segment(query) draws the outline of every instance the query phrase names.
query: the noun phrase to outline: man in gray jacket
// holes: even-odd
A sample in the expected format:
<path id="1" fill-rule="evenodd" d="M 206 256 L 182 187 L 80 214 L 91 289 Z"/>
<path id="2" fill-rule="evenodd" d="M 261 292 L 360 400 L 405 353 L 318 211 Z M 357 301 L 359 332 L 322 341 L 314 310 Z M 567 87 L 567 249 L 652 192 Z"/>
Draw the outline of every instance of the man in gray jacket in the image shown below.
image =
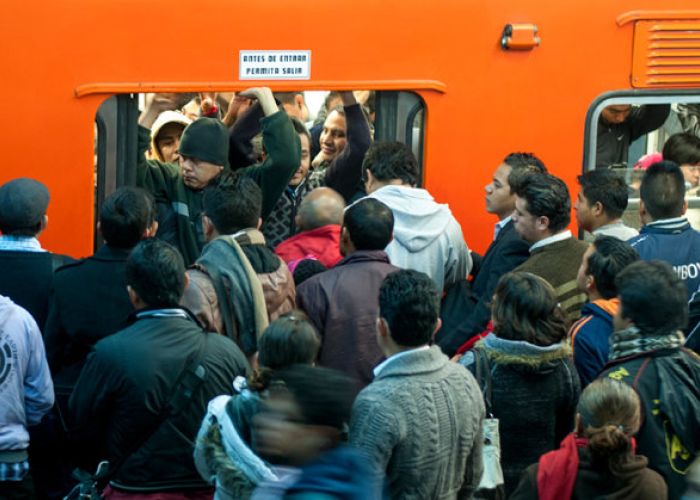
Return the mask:
<path id="1" fill-rule="evenodd" d="M 379 317 L 377 321 L 377 340 L 387 359 L 374 369 L 375 380 L 360 393 L 353 406 L 350 430 L 350 442 L 373 458 L 380 471 L 385 471 L 391 498 L 414 499 L 470 498 L 480 481 L 482 470 L 482 423 L 485 411 L 481 392 L 474 378 L 461 366 L 451 363 L 438 347 L 428 345 L 436 330 L 440 327 L 438 293 L 432 280 L 425 274 L 411 270 L 400 270 L 388 275 L 381 286 L 379 296 Z"/>

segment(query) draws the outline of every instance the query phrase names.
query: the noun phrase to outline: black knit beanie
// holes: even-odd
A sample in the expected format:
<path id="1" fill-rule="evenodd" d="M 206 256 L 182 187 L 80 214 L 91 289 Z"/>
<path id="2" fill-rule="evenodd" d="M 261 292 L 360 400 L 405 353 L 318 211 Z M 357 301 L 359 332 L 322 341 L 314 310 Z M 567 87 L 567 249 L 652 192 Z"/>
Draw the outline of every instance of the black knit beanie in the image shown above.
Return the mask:
<path id="1" fill-rule="evenodd" d="M 229 135 L 226 126 L 217 119 L 204 117 L 196 120 L 186 127 L 181 138 L 179 149 L 180 154 L 186 156 L 191 157 L 217 165 L 222 166 L 226 169 L 229 168 L 228 158 L 229 146 Z"/>

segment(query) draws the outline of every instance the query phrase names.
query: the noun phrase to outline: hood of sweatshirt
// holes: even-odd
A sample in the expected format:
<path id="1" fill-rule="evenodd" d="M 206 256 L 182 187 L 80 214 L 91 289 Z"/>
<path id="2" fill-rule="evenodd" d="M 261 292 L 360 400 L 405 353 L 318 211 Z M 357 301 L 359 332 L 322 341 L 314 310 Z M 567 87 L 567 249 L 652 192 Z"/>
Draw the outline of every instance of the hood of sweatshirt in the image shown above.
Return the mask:
<path id="1" fill-rule="evenodd" d="M 391 208 L 395 219 L 393 236 L 395 240 L 411 252 L 419 252 L 429 245 L 442 234 L 453 219 L 448 205 L 435 202 L 432 196 L 425 189 L 402 186 L 384 186 L 368 196 L 377 199 Z"/>

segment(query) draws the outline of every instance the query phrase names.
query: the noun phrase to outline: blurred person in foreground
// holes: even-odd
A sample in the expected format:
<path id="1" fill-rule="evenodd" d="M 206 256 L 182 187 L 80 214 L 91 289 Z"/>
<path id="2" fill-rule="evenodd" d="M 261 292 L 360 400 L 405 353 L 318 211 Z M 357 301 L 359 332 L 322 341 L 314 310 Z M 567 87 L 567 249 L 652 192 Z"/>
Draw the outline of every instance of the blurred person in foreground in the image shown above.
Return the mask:
<path id="1" fill-rule="evenodd" d="M 285 480 L 262 483 L 252 495 L 251 499 L 307 499 L 316 498 L 348 500 L 372 500 L 380 498 L 380 493 L 375 484 L 368 480 L 374 475 L 374 465 L 362 452 L 344 444 L 344 437 L 355 393 L 354 384 L 351 379 L 337 371 L 305 365 L 296 365 L 275 373 L 270 381 L 269 393 L 263 409 L 254 420 L 255 429 L 254 434 L 255 446 L 258 453 L 272 462 L 296 468 Z"/>
<path id="2" fill-rule="evenodd" d="M 216 496 L 218 500 L 248 497 L 256 486 L 264 481 L 284 480 L 284 472 L 271 467 L 254 453 L 253 432 L 253 420 L 262 411 L 271 381 L 276 372 L 296 364 L 312 365 L 318 354 L 320 340 L 315 330 L 301 311 L 293 311 L 283 315 L 268 326 L 260 340 L 259 366 L 248 379 L 239 376 L 234 382 L 234 396 L 221 395 L 209 402 L 207 413 L 202 422 L 195 446 L 195 463 L 202 478 L 216 487 Z"/>

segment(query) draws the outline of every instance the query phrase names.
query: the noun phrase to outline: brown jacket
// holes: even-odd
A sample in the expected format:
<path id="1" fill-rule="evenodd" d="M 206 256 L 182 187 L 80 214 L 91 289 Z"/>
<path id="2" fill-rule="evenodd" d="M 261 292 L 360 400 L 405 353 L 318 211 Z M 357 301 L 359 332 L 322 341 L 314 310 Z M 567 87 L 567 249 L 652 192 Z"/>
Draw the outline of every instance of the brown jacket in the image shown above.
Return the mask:
<path id="1" fill-rule="evenodd" d="M 263 244 L 253 243 L 244 239 L 239 243 L 261 283 L 269 322 L 295 308 L 296 292 L 292 275 L 285 263 Z M 188 271 L 190 282 L 180 303 L 196 316 L 206 329 L 220 333 L 225 335 L 223 319 L 219 307 L 219 301 L 211 278 L 204 267 L 196 266 Z"/>
<path id="2" fill-rule="evenodd" d="M 581 500 L 594 498 L 604 500 L 666 500 L 668 496 L 667 487 L 662 476 L 647 467 L 648 463 L 646 457 L 639 455 L 613 472 L 605 465 L 593 462 L 588 451 L 580 448 L 579 453 L 580 460 L 578 473 L 571 500 Z M 517 488 L 508 500 L 538 499 L 538 487 L 537 482 L 538 464 L 533 464 L 526 469 Z"/>

